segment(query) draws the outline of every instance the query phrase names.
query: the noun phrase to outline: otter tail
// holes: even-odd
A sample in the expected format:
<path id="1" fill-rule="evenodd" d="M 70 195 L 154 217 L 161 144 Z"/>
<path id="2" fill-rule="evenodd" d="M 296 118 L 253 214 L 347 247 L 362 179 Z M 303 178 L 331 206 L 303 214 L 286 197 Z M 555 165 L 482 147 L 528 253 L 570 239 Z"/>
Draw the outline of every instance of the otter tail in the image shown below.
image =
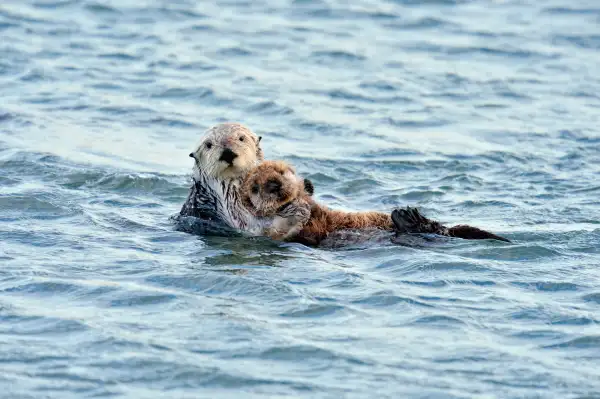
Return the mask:
<path id="1" fill-rule="evenodd" d="M 420 233 L 435 234 L 445 236 L 467 239 L 493 239 L 506 242 L 510 242 L 509 240 L 478 228 L 466 225 L 459 225 L 448 228 L 442 225 L 440 222 L 429 219 L 424 216 L 415 208 L 407 207 L 404 209 L 395 209 L 391 216 L 397 233 Z"/>
<path id="2" fill-rule="evenodd" d="M 450 228 L 448 230 L 450 236 L 455 237 L 466 239 L 492 239 L 501 241 L 506 242 L 511 242 L 511 241 L 503 237 L 494 234 L 484 230 L 474 227 L 466 225 L 458 225 Z"/>

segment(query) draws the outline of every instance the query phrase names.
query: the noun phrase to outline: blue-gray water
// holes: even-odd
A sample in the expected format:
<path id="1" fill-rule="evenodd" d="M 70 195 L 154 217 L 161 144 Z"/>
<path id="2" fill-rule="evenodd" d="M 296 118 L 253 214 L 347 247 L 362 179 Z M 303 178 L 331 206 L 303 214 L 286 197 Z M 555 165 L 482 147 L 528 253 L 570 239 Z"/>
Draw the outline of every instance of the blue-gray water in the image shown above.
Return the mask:
<path id="1" fill-rule="evenodd" d="M 600 398 L 600 136 L 598 132 L 600 97 L 600 5 L 594 0 L 377 0 L 324 0 L 180 1 L 3 0 L 0 8 L 0 396 L 4 398 L 265 398 Z M 244 122 L 262 136 L 267 157 L 287 159 L 315 182 L 318 199 L 338 208 L 389 210 L 398 205 L 418 205 L 426 215 L 451 223 L 470 223 L 510 237 L 516 243 L 445 241 L 416 248 L 383 246 L 334 252 L 253 240 L 202 237 L 176 232 L 168 218 L 178 211 L 187 194 L 191 161 L 187 156 L 206 127 L 223 120 Z"/>

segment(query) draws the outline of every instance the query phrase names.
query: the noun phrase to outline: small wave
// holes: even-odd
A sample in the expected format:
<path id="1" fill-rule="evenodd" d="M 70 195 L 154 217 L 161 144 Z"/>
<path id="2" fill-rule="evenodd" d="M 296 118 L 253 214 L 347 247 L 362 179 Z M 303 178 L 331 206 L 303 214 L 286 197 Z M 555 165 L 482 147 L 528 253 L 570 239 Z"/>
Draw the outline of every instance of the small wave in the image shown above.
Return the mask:
<path id="1" fill-rule="evenodd" d="M 524 288 L 532 288 L 536 290 L 553 292 L 560 291 L 576 291 L 582 288 L 577 285 L 572 283 L 558 282 L 550 282 L 545 281 L 541 282 L 514 282 L 511 284 Z"/>
<path id="2" fill-rule="evenodd" d="M 392 117 L 386 118 L 382 121 L 394 127 L 402 128 L 439 127 L 444 126 L 450 124 L 449 120 L 432 117 L 423 115 L 422 117 L 406 118 L 401 119 Z"/>
<path id="3" fill-rule="evenodd" d="M 171 294 L 150 294 L 146 293 L 142 294 L 137 294 L 130 292 L 125 292 L 120 298 L 116 299 L 111 299 L 109 303 L 109 307 L 116 307 L 147 306 L 167 303 L 176 300 L 178 296 Z"/>
<path id="4" fill-rule="evenodd" d="M 473 0 L 391 0 L 392 2 L 404 5 L 416 5 L 414 6 L 424 5 L 428 6 L 429 5 L 454 5 L 467 4 Z"/>
<path id="5" fill-rule="evenodd" d="M 418 326 L 421 325 L 432 326 L 436 326 L 442 328 L 446 328 L 454 326 L 463 325 L 467 325 L 462 320 L 444 315 L 430 315 L 428 316 L 421 317 L 411 322 L 410 325 Z"/>
<path id="6" fill-rule="evenodd" d="M 162 117 L 157 117 L 149 120 L 148 119 L 148 123 L 152 125 L 162 126 L 170 128 L 178 128 L 191 129 L 195 131 L 199 131 L 200 130 L 198 125 L 192 122 L 187 121 L 182 118 Z"/>
<path id="7" fill-rule="evenodd" d="M 250 56 L 254 54 L 250 49 L 239 47 L 231 47 L 227 48 L 222 48 L 218 50 L 218 54 L 229 57 L 246 57 Z"/>
<path id="8" fill-rule="evenodd" d="M 338 353 L 312 345 L 290 345 L 286 346 L 279 346 L 266 349 L 259 352 L 255 351 L 251 352 L 232 356 L 235 359 L 256 358 L 265 360 L 278 361 L 295 361 L 299 358 L 311 359 L 311 367 L 315 367 L 315 363 L 321 363 L 325 361 L 325 366 L 331 362 L 338 361 L 345 362 L 356 365 L 366 365 L 370 363 L 356 357 L 345 354 Z"/>
<path id="9" fill-rule="evenodd" d="M 600 304 L 600 292 L 598 293 L 594 293 L 583 296 L 583 300 L 587 302 L 593 302 L 599 304 Z"/>
<path id="10" fill-rule="evenodd" d="M 200 99 L 208 97 L 214 96 L 214 92 L 212 89 L 204 87 L 190 88 L 175 88 L 171 87 L 159 93 L 151 95 L 156 98 L 172 99 L 185 98 L 195 98 Z"/>
<path id="11" fill-rule="evenodd" d="M 81 322 L 75 320 L 63 319 L 51 317 L 35 316 L 8 315 L 0 317 L 4 323 L 0 323 L 0 335 L 33 336 L 65 336 L 65 334 L 85 332 L 90 329 L 87 325 Z"/>
<path id="12" fill-rule="evenodd" d="M 0 219 L 5 220 L 17 220 L 21 218 L 44 220 L 56 219 L 74 216 L 81 213 L 81 210 L 75 209 L 67 204 L 61 204 L 59 198 L 43 198 L 47 195 L 41 195 L 42 199 L 35 196 L 37 195 L 33 193 L 28 195 L 10 195 L 4 196 L 0 195 Z"/>
<path id="13" fill-rule="evenodd" d="M 356 179 L 351 181 L 344 184 L 339 188 L 339 192 L 345 195 L 354 194 L 362 191 L 371 190 L 382 185 L 380 182 L 376 180 L 367 178 L 362 179 Z"/>
<path id="14" fill-rule="evenodd" d="M 562 342 L 557 344 L 549 345 L 544 346 L 543 348 L 548 349 L 589 349 L 591 348 L 596 349 L 600 349 L 600 336 L 594 335 L 588 335 L 581 337 Z"/>
<path id="15" fill-rule="evenodd" d="M 44 9 L 53 9 L 51 10 L 69 7 L 77 4 L 81 1 L 77 0 L 46 0 L 40 1 L 38 0 L 33 3 L 33 7 Z"/>
<path id="16" fill-rule="evenodd" d="M 410 305 L 414 305 L 424 307 L 432 307 L 432 306 L 424 302 L 419 301 L 411 298 L 394 295 L 386 294 L 374 294 L 362 299 L 356 300 L 352 302 L 353 304 L 373 306 L 378 308 L 381 307 L 387 307 L 396 305 L 401 303 Z"/>
<path id="17" fill-rule="evenodd" d="M 201 293 L 210 296 L 245 297 L 257 296 L 267 299 L 273 297 L 279 297 L 283 295 L 292 298 L 299 295 L 290 287 L 281 283 L 273 284 L 268 281 L 261 281 L 246 277 L 242 274 L 224 274 L 206 270 L 201 277 L 191 278 L 187 277 L 153 276 L 147 279 L 147 283 L 156 284 L 162 287 L 175 288 L 183 289 L 187 291 Z"/>
<path id="18" fill-rule="evenodd" d="M 248 107 L 248 111 L 266 115 L 289 115 L 294 113 L 293 109 L 279 104 L 273 101 L 264 101 L 252 105 Z"/>
<path id="19" fill-rule="evenodd" d="M 177 186 L 172 183 L 168 180 L 158 176 L 148 175 L 119 174 L 118 173 L 105 175 L 96 180 L 73 180 L 70 186 L 85 185 L 91 188 L 98 188 L 124 192 L 135 192 L 146 193 L 160 191 L 169 191 Z"/>
<path id="20" fill-rule="evenodd" d="M 600 321 L 592 318 L 586 317 L 579 317 L 563 316 L 559 316 L 561 317 L 554 318 L 551 322 L 552 325 L 567 325 L 567 326 L 571 325 L 576 326 L 588 325 L 592 325 L 600 324 Z"/>
<path id="21" fill-rule="evenodd" d="M 450 21 L 438 18 L 432 17 L 423 17 L 415 20 L 411 20 L 399 22 L 387 23 L 386 26 L 390 28 L 405 31 L 422 30 L 429 29 L 438 29 L 446 27 L 446 28 L 456 26 L 450 22 Z"/>
<path id="22" fill-rule="evenodd" d="M 556 51 L 550 52 L 545 52 L 526 49 L 515 47 L 511 48 L 505 47 L 501 48 L 481 46 L 482 47 L 468 46 L 457 46 L 437 44 L 429 42 L 422 42 L 417 44 L 405 45 L 403 46 L 405 50 L 418 53 L 426 51 L 430 52 L 455 56 L 474 55 L 478 55 L 500 57 L 506 57 L 518 59 L 556 60 L 561 58 L 561 53 Z"/>
<path id="23" fill-rule="evenodd" d="M 600 49 L 600 35 L 558 35 L 553 37 L 553 41 L 558 44 L 566 43 L 574 46 L 580 48 L 587 49 L 596 50 Z"/>
<path id="24" fill-rule="evenodd" d="M 442 191 L 436 190 L 414 190 L 403 194 L 399 197 L 404 200 L 415 201 L 422 201 L 433 200 L 433 199 L 442 197 L 446 194 Z"/>
<path id="25" fill-rule="evenodd" d="M 344 51 L 336 50 L 332 50 L 328 51 L 316 51 L 312 53 L 311 57 L 314 57 L 315 60 L 328 63 L 331 62 L 346 62 L 351 63 L 362 62 L 366 60 L 366 57 L 361 55 Z"/>
<path id="26" fill-rule="evenodd" d="M 544 13 L 560 15 L 596 15 L 600 16 L 600 8 L 589 8 L 567 7 L 548 7 L 543 9 Z"/>
<path id="27" fill-rule="evenodd" d="M 100 3 L 92 2 L 88 2 L 84 7 L 86 10 L 92 13 L 101 14 L 120 14 L 119 10 L 116 8 L 106 5 Z"/>
<path id="28" fill-rule="evenodd" d="M 286 311 L 280 314 L 281 317 L 292 318 L 312 318 L 331 317 L 335 315 L 341 316 L 347 312 L 346 308 L 340 305 L 326 304 L 328 305 L 320 305 L 314 304 L 301 309 L 293 310 Z"/>

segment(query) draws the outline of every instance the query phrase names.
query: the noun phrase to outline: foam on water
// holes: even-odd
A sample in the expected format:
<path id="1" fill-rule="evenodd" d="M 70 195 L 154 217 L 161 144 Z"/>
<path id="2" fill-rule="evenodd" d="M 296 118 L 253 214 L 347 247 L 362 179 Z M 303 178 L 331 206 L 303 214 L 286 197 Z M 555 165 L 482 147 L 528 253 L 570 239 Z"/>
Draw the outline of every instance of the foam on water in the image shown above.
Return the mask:
<path id="1" fill-rule="evenodd" d="M 398 397 L 431 398 L 514 397 L 582 398 L 600 396 L 600 211 L 598 175 L 600 171 L 598 25 L 600 8 L 591 1 L 409 1 L 267 0 L 242 2 L 38 0 L 4 0 L 0 6 L 0 385 L 6 398 L 157 397 Z M 205 128 L 219 121 L 241 121 L 262 135 L 267 157 L 287 159 L 315 183 L 317 198 L 338 208 L 389 210 L 398 205 L 419 206 L 426 215 L 451 223 L 470 223 L 510 237 L 514 244 L 447 240 L 410 247 L 382 245 L 333 251 L 247 238 L 200 237 L 175 231 L 169 219 L 186 199 L 191 162 L 187 155 Z"/>

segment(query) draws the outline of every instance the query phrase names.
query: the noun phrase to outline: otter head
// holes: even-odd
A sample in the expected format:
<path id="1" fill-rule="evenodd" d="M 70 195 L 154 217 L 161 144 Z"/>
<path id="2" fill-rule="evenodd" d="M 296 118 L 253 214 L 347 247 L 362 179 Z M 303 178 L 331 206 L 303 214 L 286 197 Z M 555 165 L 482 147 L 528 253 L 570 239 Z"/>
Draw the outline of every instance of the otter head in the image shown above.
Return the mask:
<path id="1" fill-rule="evenodd" d="M 242 199 L 246 207 L 258 216 L 272 216 L 283 206 L 287 204 L 306 192 L 307 184 L 312 188 L 312 184 L 308 181 L 306 182 L 297 176 L 293 168 L 283 161 L 265 161 L 248 173 L 243 182 L 241 191 L 242 195 Z M 307 194 L 312 194 L 312 191 Z"/>
<path id="2" fill-rule="evenodd" d="M 251 169 L 263 160 L 263 154 L 260 144 L 261 137 L 259 137 L 246 127 L 237 123 L 224 123 L 213 126 L 207 130 L 194 151 L 190 155 L 195 161 L 194 171 L 216 179 L 223 180 L 241 178 Z"/>

